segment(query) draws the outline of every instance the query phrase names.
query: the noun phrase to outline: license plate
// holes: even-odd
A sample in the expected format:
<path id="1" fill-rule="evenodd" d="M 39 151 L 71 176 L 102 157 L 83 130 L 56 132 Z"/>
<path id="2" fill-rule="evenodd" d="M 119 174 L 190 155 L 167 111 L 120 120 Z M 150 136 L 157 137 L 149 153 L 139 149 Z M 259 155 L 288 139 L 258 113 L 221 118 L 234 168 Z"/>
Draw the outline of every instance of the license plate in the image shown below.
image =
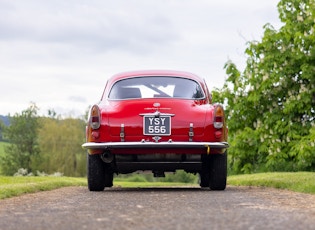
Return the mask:
<path id="1" fill-rule="evenodd" d="M 158 117 L 150 116 L 144 116 L 143 121 L 144 122 L 143 131 L 144 135 L 156 135 L 163 136 L 171 135 L 171 117 L 169 116 L 162 116 Z"/>

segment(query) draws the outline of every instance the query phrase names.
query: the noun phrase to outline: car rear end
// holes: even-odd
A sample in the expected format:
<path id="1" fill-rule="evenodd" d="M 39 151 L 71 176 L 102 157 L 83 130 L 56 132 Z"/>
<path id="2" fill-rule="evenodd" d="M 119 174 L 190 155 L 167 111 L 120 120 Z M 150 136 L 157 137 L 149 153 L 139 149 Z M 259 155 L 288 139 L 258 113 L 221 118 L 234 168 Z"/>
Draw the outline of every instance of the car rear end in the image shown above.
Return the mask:
<path id="1" fill-rule="evenodd" d="M 111 179 L 113 173 L 129 173 L 141 170 L 151 170 L 155 176 L 164 176 L 164 172 L 173 172 L 181 168 L 187 172 L 201 174 L 201 187 L 208 187 L 209 163 L 212 155 L 221 156 L 226 165 L 227 134 L 223 106 L 209 104 L 210 97 L 203 83 L 187 77 L 156 75 L 152 76 L 135 76 L 115 79 L 105 90 L 102 101 L 91 108 L 89 122 L 87 129 L 87 142 L 82 146 L 88 150 L 89 156 L 98 156 L 106 166 L 105 174 L 109 174 Z M 220 190 L 225 188 L 225 184 L 221 181 Z M 180 92 L 176 92 L 176 86 L 180 86 Z M 226 179 L 226 166 L 222 165 L 225 171 Z M 194 89 L 189 89 L 193 85 Z"/>

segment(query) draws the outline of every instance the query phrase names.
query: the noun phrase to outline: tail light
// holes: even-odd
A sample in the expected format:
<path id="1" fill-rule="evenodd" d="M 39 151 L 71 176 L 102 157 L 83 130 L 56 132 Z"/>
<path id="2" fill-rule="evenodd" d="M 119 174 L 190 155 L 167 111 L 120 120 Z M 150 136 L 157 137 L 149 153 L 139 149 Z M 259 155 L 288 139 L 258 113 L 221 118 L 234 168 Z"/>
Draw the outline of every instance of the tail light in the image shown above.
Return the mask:
<path id="1" fill-rule="evenodd" d="M 214 127 L 217 129 L 219 129 L 223 127 L 224 121 L 224 110 L 222 106 L 223 105 L 218 104 L 216 106 L 215 104 L 214 115 Z"/>
<path id="2" fill-rule="evenodd" d="M 90 111 L 90 120 L 89 118 L 90 125 L 92 129 L 98 129 L 100 126 L 101 120 L 100 115 L 100 111 L 98 106 L 97 105 L 93 105 Z"/>

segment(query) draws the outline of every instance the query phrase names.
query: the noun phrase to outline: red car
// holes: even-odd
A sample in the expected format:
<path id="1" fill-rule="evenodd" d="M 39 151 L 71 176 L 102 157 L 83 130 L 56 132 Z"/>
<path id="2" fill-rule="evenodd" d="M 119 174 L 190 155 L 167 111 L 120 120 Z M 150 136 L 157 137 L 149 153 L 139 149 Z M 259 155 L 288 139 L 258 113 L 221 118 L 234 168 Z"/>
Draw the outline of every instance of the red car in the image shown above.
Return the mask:
<path id="1" fill-rule="evenodd" d="M 109 79 L 99 103 L 92 106 L 89 115 L 88 124 L 86 130 L 86 142 L 81 146 L 88 150 L 88 187 L 90 191 L 101 191 L 113 185 L 113 173 L 122 174 L 148 170 L 152 171 L 155 177 L 163 177 L 165 172 L 173 172 L 181 168 L 190 173 L 200 173 L 200 187 L 208 187 L 212 190 L 224 190 L 226 186 L 227 168 L 227 129 L 222 105 L 212 103 L 212 98 L 204 80 L 191 73 L 176 71 L 154 71 L 137 71 L 118 74 Z"/>

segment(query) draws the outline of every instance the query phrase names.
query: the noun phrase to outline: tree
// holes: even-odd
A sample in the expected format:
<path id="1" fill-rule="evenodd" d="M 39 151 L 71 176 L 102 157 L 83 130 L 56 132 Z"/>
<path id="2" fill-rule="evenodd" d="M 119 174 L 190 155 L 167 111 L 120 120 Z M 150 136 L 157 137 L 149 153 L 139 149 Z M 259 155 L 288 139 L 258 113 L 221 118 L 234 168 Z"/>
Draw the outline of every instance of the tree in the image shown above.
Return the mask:
<path id="1" fill-rule="evenodd" d="M 2 135 L 3 131 L 4 127 L 5 127 L 1 119 L 0 121 L 0 141 L 3 141 L 3 133 Z"/>
<path id="2" fill-rule="evenodd" d="M 29 107 L 20 114 L 16 114 L 10 118 L 10 126 L 4 128 L 4 134 L 5 138 L 10 142 L 9 146 L 5 148 L 5 155 L 1 159 L 0 163 L 4 175 L 13 175 L 20 168 L 27 169 L 30 173 L 33 169 L 32 165 L 32 161 L 39 155 L 39 150 L 38 146 L 37 139 L 38 130 L 39 126 L 37 113 L 38 109 L 35 104 L 31 104 Z"/>
<path id="3" fill-rule="evenodd" d="M 39 170 L 51 174 L 51 173 L 60 172 L 67 176 L 86 176 L 86 153 L 81 147 L 81 146 L 85 139 L 84 135 L 85 123 L 83 120 L 70 118 L 64 119 L 47 118 L 43 117 L 41 120 L 41 127 L 39 131 L 39 145 L 41 152 L 41 156 L 44 160 L 38 162 L 38 166 Z"/>
<path id="4" fill-rule="evenodd" d="M 315 0 L 281 0 L 278 5 L 278 11 L 283 25 L 278 31 L 269 24 L 264 25 L 264 34 L 262 40 L 249 42 L 246 51 L 248 57 L 246 69 L 241 73 L 230 60 L 225 66 L 228 77 L 222 89 L 217 89 L 213 97 L 227 105 L 227 110 L 231 149 L 230 150 L 232 167 L 235 172 L 251 172 L 259 170 L 315 170 L 315 121 L 315 20 Z"/>

